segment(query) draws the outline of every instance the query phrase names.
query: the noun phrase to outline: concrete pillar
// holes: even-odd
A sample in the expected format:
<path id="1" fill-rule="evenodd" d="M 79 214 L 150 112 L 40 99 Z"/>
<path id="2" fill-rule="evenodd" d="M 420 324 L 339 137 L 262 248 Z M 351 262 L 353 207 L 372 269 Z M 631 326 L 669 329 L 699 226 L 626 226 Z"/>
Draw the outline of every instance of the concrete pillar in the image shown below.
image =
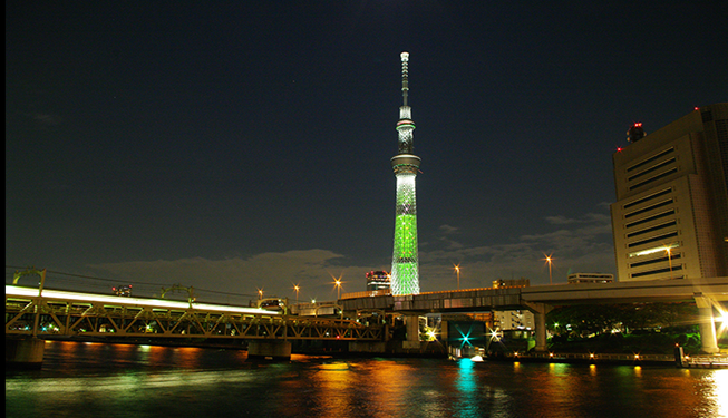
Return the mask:
<path id="1" fill-rule="evenodd" d="M 402 348 L 407 349 L 420 349 L 419 328 L 419 315 L 415 314 L 410 314 L 406 316 L 406 331 L 407 337 L 406 341 L 402 341 Z"/>
<path id="2" fill-rule="evenodd" d="M 6 368 L 17 369 L 40 369 L 42 364 L 45 342 L 36 338 L 14 339 L 6 339 Z"/>
<path id="3" fill-rule="evenodd" d="M 528 302 L 524 302 L 528 309 L 534 313 L 534 327 L 535 345 L 534 350 L 538 352 L 543 352 L 547 351 L 546 334 L 546 314 L 551 311 L 553 307 L 544 303 Z"/>
<path id="4" fill-rule="evenodd" d="M 249 342 L 248 351 L 248 358 L 255 359 L 261 359 L 279 361 L 288 361 L 291 357 L 291 342 L 282 340 L 253 340 Z"/>
<path id="5" fill-rule="evenodd" d="M 720 351 L 717 344 L 717 337 L 715 329 L 715 320 L 713 314 L 713 309 L 711 301 L 707 298 L 695 296 L 695 298 L 699 313 L 699 326 L 700 330 L 702 351 L 706 353 L 716 353 Z"/>

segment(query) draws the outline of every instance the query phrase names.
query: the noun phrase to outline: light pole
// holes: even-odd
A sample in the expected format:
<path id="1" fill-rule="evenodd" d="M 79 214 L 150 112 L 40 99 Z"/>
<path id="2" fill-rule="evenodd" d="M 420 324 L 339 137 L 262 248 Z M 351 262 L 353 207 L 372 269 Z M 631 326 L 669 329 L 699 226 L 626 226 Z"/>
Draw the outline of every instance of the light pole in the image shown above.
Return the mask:
<path id="1" fill-rule="evenodd" d="M 259 300 L 262 300 L 263 295 L 263 291 L 262 289 L 258 289 L 259 296 Z"/>
<path id="2" fill-rule="evenodd" d="M 342 283 L 340 279 L 336 279 L 338 280 L 335 280 L 335 285 L 337 288 L 337 300 L 340 299 L 341 285 Z"/>
<path id="3" fill-rule="evenodd" d="M 296 293 L 296 301 L 297 303 L 299 299 L 299 295 L 300 287 L 297 283 L 293 288 Z"/>
<path id="4" fill-rule="evenodd" d="M 550 284 L 553 284 L 552 279 L 552 259 L 551 255 L 548 255 L 544 260 L 549 264 L 549 268 Z"/>
<path id="5" fill-rule="evenodd" d="M 457 290 L 459 290 L 459 277 L 460 271 L 459 264 L 455 265 L 454 263 L 454 270 L 456 271 L 457 281 Z"/>

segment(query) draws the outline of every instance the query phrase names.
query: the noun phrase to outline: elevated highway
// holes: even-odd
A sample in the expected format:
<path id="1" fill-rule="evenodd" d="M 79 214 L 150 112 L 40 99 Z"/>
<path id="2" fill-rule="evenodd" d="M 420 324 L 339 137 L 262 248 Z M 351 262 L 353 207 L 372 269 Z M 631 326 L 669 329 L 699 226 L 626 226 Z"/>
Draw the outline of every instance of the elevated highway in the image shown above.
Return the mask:
<path id="1" fill-rule="evenodd" d="M 528 309 L 534 313 L 535 318 L 536 350 L 546 350 L 545 316 L 554 306 L 563 305 L 655 302 L 696 302 L 701 315 L 700 327 L 704 350 L 708 352 L 718 351 L 713 310 L 725 310 L 725 303 L 728 299 L 728 277 L 713 278 L 660 281 L 624 282 L 589 284 L 571 284 L 524 286 L 508 286 L 500 288 L 473 289 L 422 293 L 415 295 L 373 295 L 362 292 L 343 295 L 339 302 L 345 311 L 378 310 L 413 315 L 432 313 L 514 310 Z"/>

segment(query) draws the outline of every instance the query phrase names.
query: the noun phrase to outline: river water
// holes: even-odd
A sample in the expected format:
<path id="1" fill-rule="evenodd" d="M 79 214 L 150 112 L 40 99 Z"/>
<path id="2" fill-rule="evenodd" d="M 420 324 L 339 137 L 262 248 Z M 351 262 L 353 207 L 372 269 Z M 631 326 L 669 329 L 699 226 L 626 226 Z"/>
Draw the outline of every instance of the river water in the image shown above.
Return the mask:
<path id="1" fill-rule="evenodd" d="M 343 359 L 295 355 L 290 362 L 278 363 L 251 362 L 243 351 L 68 342 L 47 342 L 41 371 L 6 371 L 6 411 L 8 417 L 71 417 L 75 418 L 148 417 L 455 417 L 641 417 L 728 417 L 728 370 L 679 369 L 670 367 L 637 367 L 627 366 L 455 361 L 440 359 Z"/>

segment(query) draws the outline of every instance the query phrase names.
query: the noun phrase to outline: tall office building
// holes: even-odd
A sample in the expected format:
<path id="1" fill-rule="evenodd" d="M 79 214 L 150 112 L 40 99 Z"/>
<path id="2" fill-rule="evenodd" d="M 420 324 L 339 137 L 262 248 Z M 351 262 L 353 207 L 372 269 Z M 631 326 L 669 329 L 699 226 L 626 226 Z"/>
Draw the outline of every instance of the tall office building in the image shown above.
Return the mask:
<path id="1" fill-rule="evenodd" d="M 414 147 L 413 140 L 414 122 L 411 118 L 411 109 L 408 105 L 408 68 L 409 52 L 401 52 L 401 60 L 403 105 L 399 109 L 399 119 L 396 128 L 398 132 L 399 144 L 399 151 L 397 155 L 391 158 L 391 164 L 397 181 L 395 231 L 391 275 L 391 291 L 393 295 L 404 294 L 419 294 L 419 288 L 416 195 L 415 180 L 420 163 L 420 158 L 413 154 Z"/>
<path id="2" fill-rule="evenodd" d="M 629 131 L 630 143 L 613 155 L 614 178 L 617 200 L 611 207 L 615 254 L 619 282 L 728 276 L 728 102 L 694 109 L 691 113 L 646 136 L 638 123 Z"/>

